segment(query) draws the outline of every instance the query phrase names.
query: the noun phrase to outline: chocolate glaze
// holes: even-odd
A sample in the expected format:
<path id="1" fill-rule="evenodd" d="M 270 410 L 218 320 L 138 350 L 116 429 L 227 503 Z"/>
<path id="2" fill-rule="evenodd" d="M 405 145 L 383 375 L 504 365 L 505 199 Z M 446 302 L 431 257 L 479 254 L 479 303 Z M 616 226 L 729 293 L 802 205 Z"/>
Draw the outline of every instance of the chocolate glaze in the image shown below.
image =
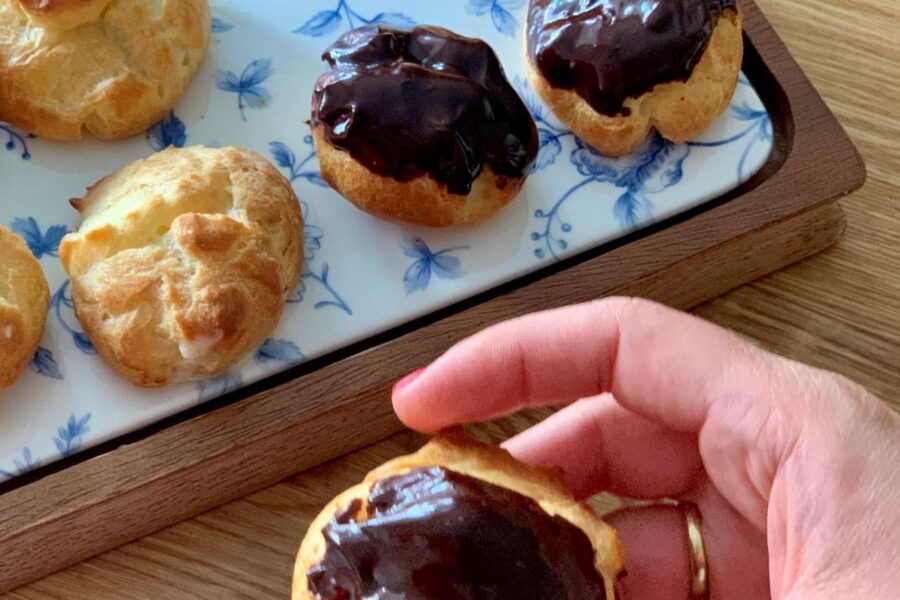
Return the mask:
<path id="1" fill-rule="evenodd" d="M 605 600 L 604 580 L 595 570 L 593 547 L 583 531 L 561 518 L 549 516 L 533 499 L 492 484 L 439 467 L 419 469 L 377 482 L 369 494 L 366 519 L 357 523 L 359 501 L 335 516 L 323 530 L 327 545 L 322 561 L 308 571 L 309 590 L 322 600 L 465 600 L 469 599 L 552 600 Z"/>
<path id="2" fill-rule="evenodd" d="M 326 141 L 349 152 L 354 158 L 375 173 L 405 182 L 427 173 L 454 193 L 466 195 L 486 164 L 500 177 L 522 178 L 536 157 L 538 140 L 534 121 L 520 98 L 511 87 L 493 50 L 484 41 L 462 37 L 438 27 L 417 27 L 408 32 L 378 26 L 366 26 L 345 34 L 322 55 L 332 68 L 316 81 L 312 104 L 312 125 L 323 126 Z"/>
<path id="3" fill-rule="evenodd" d="M 624 104 L 627 98 L 641 95 L 661 83 L 687 80 L 704 52 L 718 19 L 726 9 L 736 9 L 736 0 L 531 0 L 528 17 L 527 44 L 531 62 L 552 87 L 573 89 L 598 112 L 610 116 L 631 114 Z"/>

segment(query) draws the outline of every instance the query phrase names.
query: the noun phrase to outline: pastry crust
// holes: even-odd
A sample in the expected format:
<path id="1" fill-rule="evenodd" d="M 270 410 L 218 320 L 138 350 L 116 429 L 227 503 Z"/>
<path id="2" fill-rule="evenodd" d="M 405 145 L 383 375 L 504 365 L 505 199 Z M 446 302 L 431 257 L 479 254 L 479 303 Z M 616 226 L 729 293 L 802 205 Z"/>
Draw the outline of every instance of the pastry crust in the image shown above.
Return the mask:
<path id="1" fill-rule="evenodd" d="M 72 201 L 83 217 L 77 232 L 66 235 L 60 246 L 60 257 L 71 282 L 77 317 L 101 356 L 119 373 L 139 386 L 153 387 L 212 376 L 227 370 L 260 343 L 279 322 L 285 300 L 297 284 L 303 260 L 301 210 L 289 182 L 263 156 L 237 146 L 220 149 L 193 147 L 167 150 L 130 165 L 94 184 L 83 199 Z"/>
<path id="2" fill-rule="evenodd" d="M 525 178 L 512 178 L 496 175 L 486 164 L 467 195 L 453 194 L 443 185 L 426 174 L 407 182 L 403 182 L 374 173 L 352 157 L 350 153 L 332 145 L 324 138 L 324 126 L 318 125 L 313 132 L 322 176 L 336 191 L 360 209 L 382 218 L 388 218 L 431 227 L 446 227 L 456 225 L 473 225 L 491 218 L 514 199 L 523 186 Z"/>
<path id="3" fill-rule="evenodd" d="M 662 84 L 639 96 L 628 98 L 623 105 L 631 111 L 629 116 L 619 115 L 612 117 L 599 113 L 574 91 L 552 87 L 529 60 L 527 70 L 532 87 L 559 119 L 577 135 L 602 153 L 609 156 L 622 156 L 634 152 L 655 127 L 662 137 L 677 143 L 685 142 L 698 136 L 719 116 L 728 108 L 736 87 L 743 59 L 742 16 L 738 11 L 729 9 L 719 18 L 706 49 L 687 81 Z"/>
<path id="4" fill-rule="evenodd" d="M 592 543 L 595 551 L 595 567 L 604 578 L 607 588 L 607 598 L 614 598 L 613 584 L 624 567 L 624 553 L 615 531 L 601 520 L 587 504 L 575 501 L 565 490 L 560 471 L 526 465 L 516 460 L 505 450 L 473 441 L 460 431 L 436 437 L 416 453 L 394 459 L 371 471 L 361 483 L 345 491 L 330 502 L 311 524 L 302 542 L 295 563 L 292 588 L 292 600 L 316 600 L 309 590 L 306 574 L 325 554 L 325 539 L 322 531 L 336 512 L 341 511 L 356 499 L 362 500 L 358 518 L 364 521 L 367 496 L 376 481 L 418 468 L 438 466 L 503 487 L 533 499 L 551 516 L 560 516 L 583 531 Z"/>
<path id="5" fill-rule="evenodd" d="M 13 384 L 32 359 L 43 334 L 49 302 L 49 291 L 46 279 L 40 264 L 22 239 L 7 229 L 0 227 L 0 389 Z"/>
<path id="6" fill-rule="evenodd" d="M 211 20 L 208 0 L 0 0 L 0 119 L 43 137 L 56 140 L 79 140 L 85 132 L 104 139 L 120 139 L 144 132 L 172 109 L 206 54 L 210 34 Z"/>

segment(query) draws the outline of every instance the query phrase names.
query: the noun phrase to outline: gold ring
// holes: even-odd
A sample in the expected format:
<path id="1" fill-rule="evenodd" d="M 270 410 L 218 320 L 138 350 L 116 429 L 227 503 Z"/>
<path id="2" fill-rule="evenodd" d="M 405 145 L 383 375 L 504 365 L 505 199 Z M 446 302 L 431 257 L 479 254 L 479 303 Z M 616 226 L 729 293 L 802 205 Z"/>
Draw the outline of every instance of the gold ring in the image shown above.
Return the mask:
<path id="1" fill-rule="evenodd" d="M 708 569 L 707 557 L 702 532 L 702 516 L 697 506 L 689 502 L 679 502 L 678 506 L 685 518 L 689 551 L 691 583 L 690 600 L 709 600 Z"/>

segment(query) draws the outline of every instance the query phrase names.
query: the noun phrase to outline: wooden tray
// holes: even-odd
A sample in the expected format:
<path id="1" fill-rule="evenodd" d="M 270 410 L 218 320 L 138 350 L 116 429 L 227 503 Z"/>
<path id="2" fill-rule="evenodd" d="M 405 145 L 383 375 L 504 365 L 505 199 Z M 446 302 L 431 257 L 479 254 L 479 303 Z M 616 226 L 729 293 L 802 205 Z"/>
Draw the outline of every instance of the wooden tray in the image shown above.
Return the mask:
<path id="1" fill-rule="evenodd" d="M 393 381 L 437 356 L 452 343 L 488 325 L 513 316 L 613 294 L 641 295 L 685 309 L 826 248 L 839 238 L 845 221 L 836 200 L 863 185 L 866 170 L 855 148 L 753 1 L 744 0 L 746 51 L 744 70 L 764 101 L 773 122 L 775 145 L 768 162 L 752 180 L 720 199 L 641 232 L 340 351 L 122 438 L 0 484 L 0 591 L 7 590 L 281 480 L 291 474 L 386 437 L 401 428 L 390 410 L 389 389 Z"/>

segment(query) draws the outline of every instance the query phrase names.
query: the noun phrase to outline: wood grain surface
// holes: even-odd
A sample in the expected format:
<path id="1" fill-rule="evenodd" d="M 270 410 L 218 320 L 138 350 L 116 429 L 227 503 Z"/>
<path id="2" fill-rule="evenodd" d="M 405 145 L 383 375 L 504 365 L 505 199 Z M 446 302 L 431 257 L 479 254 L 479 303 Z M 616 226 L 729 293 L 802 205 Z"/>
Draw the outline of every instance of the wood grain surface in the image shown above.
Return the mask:
<path id="1" fill-rule="evenodd" d="M 697 310 L 700 315 L 733 329 L 782 354 L 848 375 L 865 385 L 896 409 L 900 409 L 900 224 L 900 51 L 895 42 L 900 25 L 900 4 L 895 0 L 756 0 L 861 150 L 870 172 L 866 188 L 842 202 L 848 223 L 845 238 L 834 248 L 807 261 L 746 286 Z M 8 599 L 205 598 L 288 598 L 294 553 L 309 521 L 333 495 L 359 480 L 367 470 L 398 454 L 410 451 L 422 443 L 420 436 L 404 433 L 143 539 L 97 557 L 3 596 Z M 483 427 L 479 433 L 490 440 L 502 439 L 544 416 L 534 411 Z"/>

